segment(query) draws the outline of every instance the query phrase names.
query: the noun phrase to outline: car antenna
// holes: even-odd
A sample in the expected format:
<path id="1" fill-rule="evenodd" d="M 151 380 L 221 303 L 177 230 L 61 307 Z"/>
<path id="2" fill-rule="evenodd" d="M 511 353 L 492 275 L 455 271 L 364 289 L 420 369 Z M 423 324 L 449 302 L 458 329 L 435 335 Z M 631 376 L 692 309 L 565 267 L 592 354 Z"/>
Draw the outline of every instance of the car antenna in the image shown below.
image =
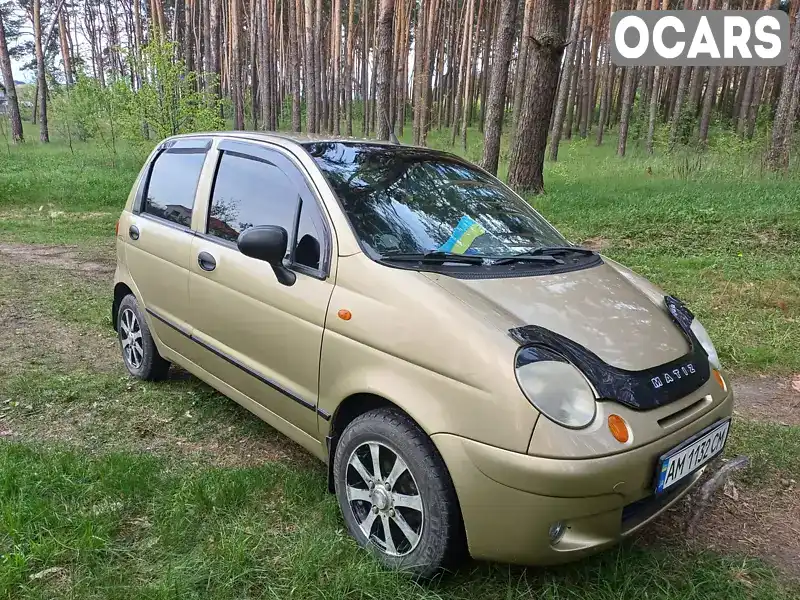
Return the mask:
<path id="1" fill-rule="evenodd" d="M 402 145 L 399 141 L 394 132 L 394 130 L 387 117 L 384 112 L 383 117 L 389 131 L 389 139 L 392 144 L 397 145 Z"/>

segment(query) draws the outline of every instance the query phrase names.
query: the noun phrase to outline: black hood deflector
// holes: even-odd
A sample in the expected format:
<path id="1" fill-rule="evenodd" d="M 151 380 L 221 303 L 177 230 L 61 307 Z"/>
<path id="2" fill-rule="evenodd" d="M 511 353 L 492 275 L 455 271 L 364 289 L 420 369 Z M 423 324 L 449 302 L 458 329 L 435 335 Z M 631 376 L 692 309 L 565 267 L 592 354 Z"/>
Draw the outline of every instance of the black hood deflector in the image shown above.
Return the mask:
<path id="1" fill-rule="evenodd" d="M 540 326 L 532 325 L 511 329 L 508 334 L 523 347 L 517 352 L 516 367 L 534 362 L 546 360 L 571 363 L 581 370 L 594 387 L 599 397 L 616 401 L 635 410 L 648 410 L 663 406 L 694 392 L 707 382 L 710 376 L 710 367 L 707 354 L 690 328 L 694 316 L 685 305 L 675 298 L 667 295 L 664 300 L 672 319 L 685 335 L 691 349 L 686 355 L 662 365 L 639 371 L 631 371 L 612 366 L 585 347 L 567 338 Z"/>

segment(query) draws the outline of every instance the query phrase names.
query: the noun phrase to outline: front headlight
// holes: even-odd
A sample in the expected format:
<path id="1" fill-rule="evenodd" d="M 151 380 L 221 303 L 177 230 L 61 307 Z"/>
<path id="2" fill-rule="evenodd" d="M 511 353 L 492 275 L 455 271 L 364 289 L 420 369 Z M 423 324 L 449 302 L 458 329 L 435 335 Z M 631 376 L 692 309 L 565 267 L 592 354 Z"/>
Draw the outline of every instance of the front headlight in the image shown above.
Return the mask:
<path id="1" fill-rule="evenodd" d="M 709 335 L 701 323 L 695 318 L 692 322 L 690 328 L 691 330 L 706 352 L 708 356 L 710 364 L 717 369 L 721 368 L 720 360 Z"/>
<path id="2" fill-rule="evenodd" d="M 594 419 L 596 411 L 595 395 L 591 387 L 581 372 L 570 363 L 554 361 L 537 361 L 517 367 L 516 376 L 521 389 L 530 402 L 545 416 L 563 426 L 576 429 L 587 427 Z"/>

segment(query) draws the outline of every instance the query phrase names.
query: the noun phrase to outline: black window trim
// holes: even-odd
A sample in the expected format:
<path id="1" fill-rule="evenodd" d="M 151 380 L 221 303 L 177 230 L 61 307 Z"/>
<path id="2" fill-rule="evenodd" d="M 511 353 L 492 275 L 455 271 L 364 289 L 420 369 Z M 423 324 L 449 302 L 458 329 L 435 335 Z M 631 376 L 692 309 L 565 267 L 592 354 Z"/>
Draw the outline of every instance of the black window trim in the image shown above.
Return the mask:
<path id="1" fill-rule="evenodd" d="M 267 152 L 276 153 L 290 162 L 295 168 L 315 202 L 324 239 L 320 240 L 321 244 L 320 258 L 321 262 L 320 268 L 316 269 L 293 262 L 301 211 L 296 210 L 292 232 L 289 232 L 291 249 L 284 261 L 284 265 L 296 272 L 321 280 L 326 280 L 330 274 L 332 246 L 332 235 L 330 227 L 325 216 L 325 210 L 319 198 L 318 191 L 300 162 L 289 152 L 277 145 L 249 140 L 223 137 L 216 147 L 217 154 L 212 183 L 206 210 L 204 231 L 195 231 L 195 235 L 206 241 L 224 246 L 238 251 L 237 244 L 208 233 L 208 221 L 219 169 L 222 161 L 222 156 L 226 153 L 243 158 L 267 164 L 280 170 L 278 165 L 269 160 Z M 302 193 L 297 194 L 302 207 Z M 285 174 L 291 182 L 293 179 L 289 174 Z"/>

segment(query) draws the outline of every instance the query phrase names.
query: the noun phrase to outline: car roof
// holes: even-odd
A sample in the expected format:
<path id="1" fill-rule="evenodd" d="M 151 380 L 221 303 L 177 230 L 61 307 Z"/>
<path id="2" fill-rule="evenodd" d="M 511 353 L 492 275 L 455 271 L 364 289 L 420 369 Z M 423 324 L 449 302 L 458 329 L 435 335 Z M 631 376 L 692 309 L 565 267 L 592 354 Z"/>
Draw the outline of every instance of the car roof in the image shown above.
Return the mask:
<path id="1" fill-rule="evenodd" d="M 273 142 L 277 141 L 288 142 L 293 142 L 299 145 L 304 145 L 314 143 L 333 143 L 340 142 L 370 145 L 397 146 L 389 141 L 361 138 L 350 136 L 339 136 L 327 134 L 316 134 L 285 132 L 236 130 L 234 131 L 215 131 L 190 133 L 171 136 L 166 139 L 177 139 L 189 137 L 207 136 L 220 137 L 236 137 L 251 140 Z M 423 147 L 418 147 L 425 150 L 431 150 Z M 417 147 L 415 146 L 403 145 L 407 147 Z"/>

